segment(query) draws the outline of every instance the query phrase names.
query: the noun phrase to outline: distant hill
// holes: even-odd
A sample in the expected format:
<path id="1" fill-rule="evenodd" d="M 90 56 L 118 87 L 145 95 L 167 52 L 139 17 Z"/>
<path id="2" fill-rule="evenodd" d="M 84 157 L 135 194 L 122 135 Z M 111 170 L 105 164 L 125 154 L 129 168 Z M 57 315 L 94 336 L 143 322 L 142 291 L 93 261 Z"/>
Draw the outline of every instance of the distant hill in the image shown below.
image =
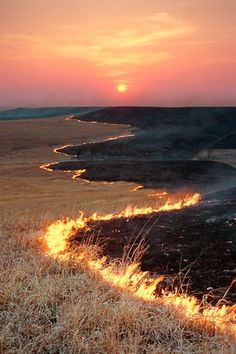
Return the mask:
<path id="1" fill-rule="evenodd" d="M 92 112 L 98 109 L 97 107 L 45 107 L 41 108 L 19 108 L 1 111 L 0 112 L 0 120 L 13 120 L 39 118 L 62 116 L 64 116 L 73 114 L 77 114 Z"/>
<path id="2" fill-rule="evenodd" d="M 236 127 L 236 107 L 182 107 L 178 108 L 154 107 L 128 107 L 110 107 L 102 108 L 93 112 L 85 112 L 78 119 L 89 121 L 124 124 L 129 124 L 138 127 L 142 129 L 146 129 L 165 125 L 167 127 L 174 126 L 177 130 L 179 125 L 184 125 L 188 127 L 202 127 L 207 128 L 207 126 L 211 127 L 214 125 L 220 124 L 225 126 L 225 132 L 228 132 L 229 127 L 231 129 L 232 125 Z"/>
<path id="3" fill-rule="evenodd" d="M 85 121 L 92 121 L 122 124 L 129 124 L 137 128 L 135 136 L 127 139 L 121 139 L 94 144 L 86 144 L 81 146 L 73 147 L 67 146 L 60 151 L 68 154 L 77 155 L 82 158 L 91 159 L 107 159 L 164 160 L 179 160 L 192 159 L 204 148 L 214 148 L 214 144 L 220 144 L 220 148 L 236 148 L 236 108 L 232 107 L 222 108 L 210 107 L 169 108 L 147 107 L 108 107 L 96 111 L 83 113 L 78 116 L 75 114 L 73 118 Z M 228 141 L 230 138 L 230 146 Z"/>

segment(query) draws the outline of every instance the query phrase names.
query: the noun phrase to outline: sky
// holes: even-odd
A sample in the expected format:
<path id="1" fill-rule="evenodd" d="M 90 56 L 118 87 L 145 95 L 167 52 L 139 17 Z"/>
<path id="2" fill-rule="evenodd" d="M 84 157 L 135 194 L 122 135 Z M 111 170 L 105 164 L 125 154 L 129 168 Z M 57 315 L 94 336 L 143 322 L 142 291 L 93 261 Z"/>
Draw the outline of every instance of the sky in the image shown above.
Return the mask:
<path id="1" fill-rule="evenodd" d="M 0 109 L 21 106 L 96 106 L 119 105 L 166 106 L 236 106 L 236 0 L 230 0 L 89 0 L 0 0 Z"/>

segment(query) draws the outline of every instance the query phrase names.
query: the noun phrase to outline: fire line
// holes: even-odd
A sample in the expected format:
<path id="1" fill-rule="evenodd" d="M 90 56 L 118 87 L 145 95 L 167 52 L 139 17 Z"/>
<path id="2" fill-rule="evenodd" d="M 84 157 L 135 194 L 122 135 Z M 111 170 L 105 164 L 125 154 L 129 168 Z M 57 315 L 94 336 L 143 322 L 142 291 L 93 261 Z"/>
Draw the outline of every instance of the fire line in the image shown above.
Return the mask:
<path id="1" fill-rule="evenodd" d="M 89 222 L 94 221 L 103 221 L 121 218 L 130 218 L 139 215 L 145 215 L 162 211 L 167 211 L 176 210 L 195 205 L 202 199 L 200 193 L 186 194 L 185 197 L 177 200 L 174 198 L 169 197 L 163 205 L 156 209 L 151 207 L 139 208 L 130 206 L 116 214 L 99 215 L 95 213 L 89 217 L 85 217 L 82 212 L 79 218 L 70 220 L 59 220 L 51 224 L 47 229 L 45 233 L 40 239 L 46 255 L 61 260 L 66 260 L 72 258 L 78 264 L 86 264 L 89 270 L 93 272 L 98 273 L 105 282 L 122 290 L 126 290 L 134 296 L 146 301 L 150 301 L 154 302 L 158 305 L 166 306 L 194 326 L 198 328 L 203 328 L 211 334 L 219 333 L 223 333 L 235 339 L 236 337 L 236 306 L 216 306 L 214 307 L 209 304 L 202 306 L 194 296 L 189 296 L 186 294 L 179 294 L 176 288 L 176 292 L 166 292 L 163 288 L 161 291 L 161 296 L 157 296 L 156 291 L 163 279 L 162 275 L 156 278 L 151 277 L 148 272 L 141 271 L 138 263 L 131 263 L 120 269 L 116 266 L 114 262 L 109 262 L 105 256 L 94 260 L 85 250 L 79 254 L 75 254 L 69 245 L 69 239 L 74 235 L 75 231 L 84 230 L 89 231 Z"/>

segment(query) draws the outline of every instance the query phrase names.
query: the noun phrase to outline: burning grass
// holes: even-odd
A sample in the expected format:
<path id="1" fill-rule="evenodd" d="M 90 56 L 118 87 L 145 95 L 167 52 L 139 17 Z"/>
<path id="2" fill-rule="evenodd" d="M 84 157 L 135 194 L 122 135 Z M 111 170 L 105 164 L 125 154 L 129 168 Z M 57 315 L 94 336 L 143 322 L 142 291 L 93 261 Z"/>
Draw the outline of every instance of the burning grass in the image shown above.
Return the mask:
<path id="1" fill-rule="evenodd" d="M 167 193 L 162 193 L 162 197 L 166 197 L 163 202 L 159 206 L 155 207 L 147 206 L 149 207 L 134 207 L 130 205 L 118 213 L 112 214 L 99 215 L 96 213 L 92 214 L 92 216 L 86 217 L 81 213 L 80 217 L 73 220 L 59 221 L 49 226 L 48 231 L 44 238 L 46 245 L 48 249 L 47 253 L 52 256 L 57 256 L 61 254 L 65 253 L 68 244 L 67 242 L 70 237 L 73 236 L 73 230 L 87 229 L 87 224 L 92 221 L 105 221 L 115 219 L 134 217 L 134 216 L 152 214 L 150 213 L 173 210 L 178 210 L 190 206 L 197 204 L 201 199 L 201 195 L 198 193 L 175 193 L 174 195 L 170 195 Z"/>
<path id="2" fill-rule="evenodd" d="M 45 158 L 50 161 L 51 157 L 47 146 L 54 147 L 61 144 L 62 130 L 64 139 L 77 144 L 79 133 L 81 140 L 88 141 L 88 127 L 84 122 L 80 127 L 80 133 L 73 127 L 65 130 L 64 120 L 55 120 L 16 122 L 1 122 L 2 144 L 5 158 L 3 166 L 5 175 L 2 179 L 2 210 L 0 236 L 0 279 L 1 283 L 0 292 L 0 353 L 197 353 L 235 353 L 236 349 L 233 339 L 229 340 L 228 330 L 216 331 L 214 321 L 208 321 L 208 327 L 202 322 L 195 322 L 187 319 L 184 303 L 186 295 L 164 294 L 160 297 L 149 300 L 135 295 L 132 287 L 142 283 L 151 287 L 154 280 L 147 274 L 140 273 L 137 264 L 133 265 L 117 262 L 110 263 L 101 256 L 98 248 L 88 244 L 69 251 L 67 258 L 63 247 L 57 250 L 64 258 L 46 256 L 37 238 L 43 231 L 46 235 L 45 225 L 60 225 L 61 229 L 55 236 L 66 236 L 65 229 L 71 231 L 74 225 L 64 221 L 54 224 L 56 218 L 61 217 L 61 212 L 67 215 L 73 215 L 79 206 L 84 210 L 109 209 L 112 202 L 123 196 L 123 203 L 136 197 L 137 192 L 126 196 L 130 188 L 123 185 L 123 189 L 103 190 L 96 189 L 96 200 L 93 191 L 69 182 L 62 176 L 58 179 L 52 174 L 44 174 L 36 168 Z M 98 136 L 98 125 L 95 125 L 93 135 Z M 193 316 L 201 319 L 202 309 Z M 28 142 L 29 129 L 34 137 Z M 108 126 L 105 136 L 112 135 Z M 198 303 L 190 299 L 192 303 L 198 309 Z M 120 217 L 130 216 L 125 211 Z M 23 142 L 27 149 L 21 149 Z M 10 139 L 9 131 L 14 131 Z M 138 214 L 142 209 L 135 209 Z M 125 133 L 117 131 L 117 135 Z M 46 125 L 53 128 L 45 129 Z"/>
<path id="3" fill-rule="evenodd" d="M 194 297 L 190 297 L 185 294 L 179 294 L 177 289 L 175 293 L 166 293 L 164 289 L 161 290 L 161 296 L 157 297 L 156 291 L 159 285 L 163 280 L 163 275 L 156 278 L 150 277 L 148 273 L 140 271 L 138 263 L 127 264 L 121 268 L 115 263 L 107 263 L 107 257 L 91 258 L 86 250 L 75 253 L 70 249 L 68 240 L 74 235 L 75 230 L 89 230 L 87 224 L 91 221 L 107 220 L 121 218 L 126 218 L 166 210 L 166 211 L 179 209 L 196 204 L 200 199 L 200 195 L 196 193 L 191 195 L 185 195 L 185 199 L 176 200 L 169 197 L 166 203 L 157 209 L 149 208 L 133 208 L 129 207 L 117 214 L 113 214 L 101 216 L 94 214 L 90 217 L 84 217 L 82 213 L 77 220 L 58 221 L 49 226 L 48 230 L 42 239 L 46 247 L 45 251 L 47 255 L 63 260 L 72 258 L 76 264 L 85 263 L 89 270 L 99 274 L 104 281 L 113 286 L 117 287 L 121 290 L 127 291 L 136 297 L 145 300 L 154 302 L 158 305 L 166 306 L 173 311 L 178 313 L 178 318 L 182 318 L 192 326 L 205 331 L 212 335 L 219 332 L 224 332 L 227 330 L 227 336 L 235 338 L 236 328 L 235 318 L 236 310 L 236 306 L 228 306 L 224 305 L 220 306 L 212 307 L 208 304 L 203 306 Z"/>
<path id="4" fill-rule="evenodd" d="M 81 268 L 81 267 L 92 273 L 107 284 L 120 291 L 125 292 L 127 296 L 130 296 L 149 303 L 147 306 L 155 306 L 173 314 L 176 320 L 180 321 L 193 330 L 205 335 L 215 336 L 221 334 L 225 335 L 234 340 L 236 327 L 235 320 L 235 316 L 236 310 L 235 306 L 227 306 L 225 305 L 213 307 L 208 304 L 201 305 L 196 298 L 190 297 L 186 294 L 180 294 L 177 290 L 173 293 L 166 293 L 164 289 L 158 292 L 162 295 L 157 296 L 157 289 L 162 281 L 163 277 L 152 278 L 147 272 L 140 271 L 138 263 L 125 264 L 116 261 L 109 263 L 106 257 L 99 257 L 95 254 L 88 251 L 88 246 L 84 248 L 70 249 L 68 241 L 77 229 L 86 229 L 89 221 L 93 220 L 107 220 L 117 218 L 130 217 L 137 215 L 150 213 L 153 211 L 147 208 L 143 209 L 128 208 L 117 214 L 113 214 L 102 216 L 94 215 L 87 218 L 82 215 L 76 220 L 58 221 L 49 226 L 48 230 L 41 240 L 46 247 L 45 252 L 52 257 L 62 261 L 69 261 Z M 159 208 L 159 210 L 172 210 L 196 204 L 201 197 L 197 194 L 186 197 L 185 201 L 181 200 L 170 203 L 169 199 L 166 204 Z"/>
<path id="5" fill-rule="evenodd" d="M 215 333 L 210 336 L 206 330 L 200 331 L 188 322 L 185 317 L 180 316 L 178 307 L 167 306 L 160 300 L 157 307 L 156 301 L 146 301 L 134 296 L 124 288 L 113 286 L 102 278 L 101 274 L 91 269 L 88 259 L 98 260 L 97 249 L 86 244 L 75 252 L 74 257 L 61 261 L 53 257 L 44 256 L 35 236 L 39 235 L 46 224 L 51 224 L 52 220 L 35 217 L 20 219 L 10 223 L 8 219 L 2 219 L 1 239 L 0 240 L 2 253 L 0 258 L 1 274 L 0 304 L 1 308 L 0 326 L 1 324 L 0 352 L 13 353 L 86 353 L 168 353 L 194 353 L 198 352 L 209 353 L 233 353 L 235 349 L 234 343 L 227 338 L 223 333 Z M 85 252 L 90 258 L 78 261 L 75 256 Z M 116 263 L 116 270 L 125 271 L 125 265 L 121 264 L 119 268 Z"/>

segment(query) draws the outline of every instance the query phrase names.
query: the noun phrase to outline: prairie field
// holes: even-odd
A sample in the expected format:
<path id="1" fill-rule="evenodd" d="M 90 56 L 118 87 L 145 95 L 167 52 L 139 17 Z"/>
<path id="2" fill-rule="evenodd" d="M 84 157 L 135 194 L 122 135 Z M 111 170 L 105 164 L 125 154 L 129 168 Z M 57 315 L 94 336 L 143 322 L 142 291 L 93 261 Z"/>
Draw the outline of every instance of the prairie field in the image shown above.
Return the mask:
<path id="1" fill-rule="evenodd" d="M 60 260 L 46 256 L 38 237 L 43 235 L 48 225 L 59 218 L 78 217 L 80 209 L 89 215 L 95 212 L 113 212 L 131 203 L 135 205 L 147 203 L 147 192 L 130 193 L 136 184 L 118 182 L 113 184 L 93 183 L 72 179 L 73 174 L 58 171 L 50 172 L 40 169 L 40 165 L 56 161 L 63 161 L 64 157 L 53 152 L 54 148 L 69 144 L 75 144 L 122 135 L 129 132 L 129 127 L 70 121 L 66 121 L 61 117 L 42 119 L 0 122 L 0 140 L 1 168 L 0 217 L 1 221 L 0 238 L 1 245 L 0 266 L 1 285 L 0 292 L 0 329 L 0 353 L 156 353 L 235 353 L 236 349 L 235 342 L 224 333 L 213 333 L 193 325 L 176 309 L 137 298 L 126 291 L 105 282 L 98 274 L 87 267 L 85 262 L 78 263 L 71 260 Z M 101 250 L 88 244 L 83 246 L 94 255 Z"/>

